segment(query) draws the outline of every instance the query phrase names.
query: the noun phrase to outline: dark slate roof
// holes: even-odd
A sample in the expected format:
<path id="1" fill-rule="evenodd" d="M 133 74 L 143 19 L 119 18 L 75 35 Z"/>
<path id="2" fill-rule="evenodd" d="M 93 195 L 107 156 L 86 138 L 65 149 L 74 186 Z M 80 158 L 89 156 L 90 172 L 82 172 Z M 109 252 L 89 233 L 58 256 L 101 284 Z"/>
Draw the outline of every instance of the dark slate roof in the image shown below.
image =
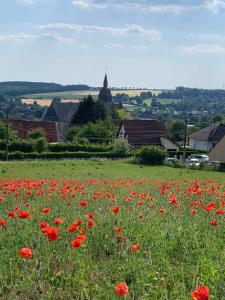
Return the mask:
<path id="1" fill-rule="evenodd" d="M 51 105 L 50 106 L 45 112 L 42 119 L 44 120 L 42 121 L 51 121 L 66 122 L 70 122 L 73 116 L 77 110 L 79 106 L 79 104 L 77 101 L 76 103 L 72 102 L 68 102 L 52 101 Z"/>
<path id="2" fill-rule="evenodd" d="M 167 133 L 167 131 L 165 125 L 161 122 L 155 119 L 150 119 L 152 120 L 124 120 L 121 125 L 120 129 L 123 124 L 125 131 L 125 135 L 128 139 L 129 144 L 130 144 L 137 147 L 137 146 L 146 145 L 157 145 L 161 146 L 162 144 L 160 137 L 165 137 Z"/>
<path id="3" fill-rule="evenodd" d="M 225 135 L 225 124 L 223 123 L 216 123 L 218 124 L 211 125 L 192 134 L 188 136 L 189 138 L 194 139 L 205 141 L 214 142 L 219 142 Z"/>

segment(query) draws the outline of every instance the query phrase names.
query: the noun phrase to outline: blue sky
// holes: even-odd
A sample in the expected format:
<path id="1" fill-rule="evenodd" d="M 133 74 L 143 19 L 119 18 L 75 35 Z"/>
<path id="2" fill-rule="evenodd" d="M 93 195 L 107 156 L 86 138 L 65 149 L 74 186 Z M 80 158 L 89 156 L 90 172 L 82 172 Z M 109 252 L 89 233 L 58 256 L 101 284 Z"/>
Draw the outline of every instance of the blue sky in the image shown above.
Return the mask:
<path id="1" fill-rule="evenodd" d="M 18 80 L 56 82 L 64 84 L 79 83 L 84 83 L 94 86 L 101 86 L 106 66 L 111 86 L 143 87 L 156 88 L 173 88 L 180 85 L 193 87 L 214 88 L 222 88 L 225 83 L 225 0 L 104 0 L 0 0 L 0 81 Z"/>

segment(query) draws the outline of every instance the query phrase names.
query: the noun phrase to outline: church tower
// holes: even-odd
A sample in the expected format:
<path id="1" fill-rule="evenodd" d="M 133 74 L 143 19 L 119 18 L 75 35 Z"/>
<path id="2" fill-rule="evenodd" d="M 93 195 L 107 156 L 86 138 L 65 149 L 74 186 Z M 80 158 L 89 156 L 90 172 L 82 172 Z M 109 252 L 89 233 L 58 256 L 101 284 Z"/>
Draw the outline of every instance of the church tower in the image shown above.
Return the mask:
<path id="1" fill-rule="evenodd" d="M 98 100 L 104 103 L 112 103 L 112 95 L 110 89 L 108 87 L 108 81 L 107 74 L 105 74 L 104 83 L 103 81 L 103 86 L 100 91 L 98 98 Z"/>

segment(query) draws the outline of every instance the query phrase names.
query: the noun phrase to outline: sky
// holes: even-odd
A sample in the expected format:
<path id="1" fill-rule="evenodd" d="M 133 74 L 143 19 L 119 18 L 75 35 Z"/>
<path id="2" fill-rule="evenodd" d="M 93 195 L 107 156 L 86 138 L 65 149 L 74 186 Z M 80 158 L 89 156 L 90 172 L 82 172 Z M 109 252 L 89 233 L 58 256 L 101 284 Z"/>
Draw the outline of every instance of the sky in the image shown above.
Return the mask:
<path id="1" fill-rule="evenodd" d="M 167 89 L 182 86 L 205 88 L 225 88 L 225 0 L 58 0 L 0 0 L 0 81 L 31 81 L 54 82 L 65 84 L 88 84 L 92 86 L 102 86 L 104 74 L 107 71 L 110 87 L 131 87 Z"/>

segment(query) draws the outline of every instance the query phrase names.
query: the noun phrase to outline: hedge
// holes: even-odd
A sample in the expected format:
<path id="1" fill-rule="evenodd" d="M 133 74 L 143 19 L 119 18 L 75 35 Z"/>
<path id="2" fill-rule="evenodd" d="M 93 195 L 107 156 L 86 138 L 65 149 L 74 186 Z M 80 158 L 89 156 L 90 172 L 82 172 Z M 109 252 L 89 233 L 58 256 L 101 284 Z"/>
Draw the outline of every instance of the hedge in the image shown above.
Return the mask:
<path id="1" fill-rule="evenodd" d="M 132 156 L 130 155 L 125 155 L 109 152 L 94 152 L 96 153 L 90 152 L 66 152 L 62 153 L 52 152 L 46 152 L 40 153 L 36 152 L 30 153 L 17 152 L 19 151 L 15 152 L 9 153 L 9 160 L 23 160 L 44 159 L 50 159 L 48 160 L 55 159 L 65 159 L 82 158 L 86 159 L 93 158 L 107 158 L 111 159 L 116 158 L 126 158 Z M 4 151 L 0 151 L 0 159 L 3 160 L 5 159 L 5 153 Z"/>
<path id="2" fill-rule="evenodd" d="M 66 143 L 60 143 L 58 144 L 48 144 L 48 151 L 51 152 L 58 152 L 56 153 L 63 152 L 76 152 L 80 151 L 85 152 L 110 152 L 112 149 L 112 145 L 101 145 L 95 144 L 85 145 Z M 17 140 L 18 141 L 10 142 L 9 147 L 9 152 L 17 152 L 17 151 L 25 153 L 31 153 L 35 151 L 34 149 L 34 145 L 35 141 Z M 0 141 L 0 150 L 4 151 L 5 149 L 5 143 L 4 141 Z"/>
<path id="3" fill-rule="evenodd" d="M 49 152 L 75 152 L 79 151 L 86 152 L 109 152 L 112 150 L 112 146 L 97 145 L 97 144 L 84 145 L 68 143 L 61 143 L 57 144 L 49 144 L 48 147 Z"/>

